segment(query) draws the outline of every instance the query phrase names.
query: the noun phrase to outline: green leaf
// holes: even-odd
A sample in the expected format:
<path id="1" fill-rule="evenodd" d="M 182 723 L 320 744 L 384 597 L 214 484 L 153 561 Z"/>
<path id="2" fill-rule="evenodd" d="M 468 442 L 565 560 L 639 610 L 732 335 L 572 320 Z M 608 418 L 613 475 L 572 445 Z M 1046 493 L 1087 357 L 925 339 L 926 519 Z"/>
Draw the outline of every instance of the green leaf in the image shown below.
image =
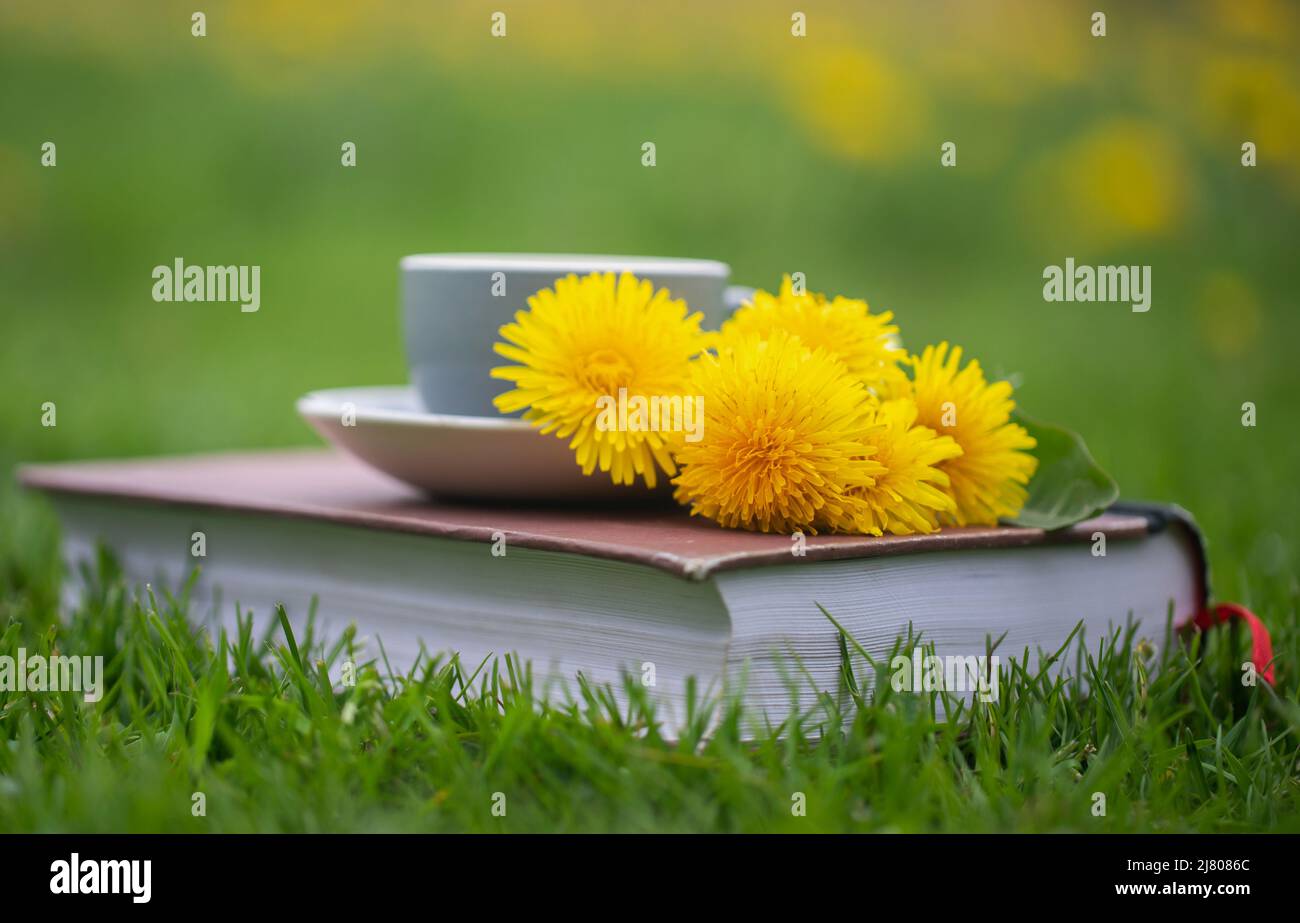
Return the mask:
<path id="1" fill-rule="evenodd" d="M 1050 529 L 1062 528 L 1095 515 L 1118 499 L 1119 487 L 1110 475 L 1098 466 L 1079 435 L 1062 427 L 1041 423 L 1017 413 L 1014 418 L 1038 441 L 1034 453 L 1039 461 L 1038 468 L 1028 487 L 1028 499 L 1019 516 L 1006 522 L 1012 525 Z"/>

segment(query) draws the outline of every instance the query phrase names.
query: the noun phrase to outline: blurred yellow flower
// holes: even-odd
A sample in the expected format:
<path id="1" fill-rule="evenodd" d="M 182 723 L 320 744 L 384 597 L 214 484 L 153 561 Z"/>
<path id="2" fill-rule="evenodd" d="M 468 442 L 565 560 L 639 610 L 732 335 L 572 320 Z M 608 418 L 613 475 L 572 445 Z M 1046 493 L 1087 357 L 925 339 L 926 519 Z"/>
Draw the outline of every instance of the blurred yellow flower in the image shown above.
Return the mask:
<path id="1" fill-rule="evenodd" d="M 796 336 L 810 349 L 822 348 L 837 358 L 878 397 L 892 396 L 905 376 L 898 363 L 906 356 L 897 339 L 899 328 L 891 323 L 892 312 L 872 314 L 866 301 L 838 296 L 831 300 L 821 293 L 795 292 L 791 276 L 786 274 L 776 295 L 760 290 L 721 327 L 721 341 L 750 336 L 766 338 L 779 329 Z"/>
<path id="2" fill-rule="evenodd" d="M 926 79 L 949 100 L 975 101 L 1005 107 L 1021 106 L 1052 93 L 1079 79 L 1084 70 L 1090 48 L 1079 32 L 1080 13 L 1070 4 L 1036 2 L 1032 0 L 988 0 L 978 3 L 958 1 L 912 7 L 911 11 L 918 20 L 927 13 L 943 20 L 946 42 L 932 35 L 914 47 Z M 1000 130 L 983 132 L 978 146 L 1014 144 L 1018 138 Z M 963 161 L 963 168 L 979 162 L 978 156 Z"/>
<path id="3" fill-rule="evenodd" d="M 943 435 L 950 435 L 963 452 L 939 463 L 950 480 L 949 490 L 956 508 L 939 516 L 941 524 L 996 526 L 999 517 L 1016 517 L 1027 498 L 1026 487 L 1037 467 L 1037 459 L 1029 452 L 1037 443 L 1022 426 L 1009 421 L 1014 405 L 1010 382 L 987 382 L 978 361 L 973 360 L 961 369 L 961 347 L 952 348 L 945 342 L 909 359 L 913 369 L 911 392 L 917 408 L 917 423 Z"/>
<path id="4" fill-rule="evenodd" d="M 1300 25 L 1300 14 L 1292 0 L 1213 0 L 1212 6 L 1218 32 L 1272 45 L 1294 47 Z"/>
<path id="5" fill-rule="evenodd" d="M 1149 122 L 1124 118 L 1097 125 L 1061 149 L 1048 151 L 1030 172 L 1024 192 L 1033 234 L 1067 239 L 1073 244 L 1102 246 L 1135 238 L 1156 236 L 1173 230 L 1186 213 L 1192 189 L 1182 149 L 1170 135 Z"/>
<path id="6" fill-rule="evenodd" d="M 704 346 L 700 312 L 689 313 L 685 302 L 629 273 L 593 273 L 580 279 L 574 274 L 557 280 L 553 289 L 543 289 L 528 299 L 529 310 L 517 312 L 515 322 L 501 326 L 500 336 L 508 342 L 494 344 L 495 352 L 520 364 L 491 369 L 492 377 L 514 382 L 516 386 L 493 401 L 503 414 L 525 410 L 524 418 L 560 438 L 568 438 L 585 475 L 599 467 L 620 484 L 633 484 L 639 474 L 650 488 L 657 484 L 656 466 L 669 475 L 676 473 L 670 450 L 683 437 L 679 430 L 661 427 L 606 427 L 600 424 L 607 402 L 684 398 L 691 360 Z"/>
<path id="7" fill-rule="evenodd" d="M 1201 338 L 1215 358 L 1223 360 L 1241 359 L 1255 344 L 1260 326 L 1260 311 L 1257 298 L 1248 283 L 1238 274 L 1227 271 L 1215 271 L 1201 282 L 1196 302 L 1196 312 Z"/>
<path id="8" fill-rule="evenodd" d="M 1293 175 L 1300 172 L 1293 160 L 1300 151 L 1300 87 L 1296 82 L 1295 68 L 1274 60 L 1243 54 L 1218 54 L 1200 62 L 1198 92 L 1198 124 L 1206 134 L 1225 147 L 1224 162 L 1235 166 L 1240 155 L 1239 145 L 1246 140 L 1257 144 L 1259 162 L 1265 166 L 1289 166 Z"/>
<path id="9" fill-rule="evenodd" d="M 303 4 L 297 0 L 232 0 L 222 19 L 238 36 L 250 38 L 284 57 L 302 61 L 321 61 L 340 48 L 356 41 L 358 31 L 375 20 L 375 10 L 368 13 L 365 6 L 342 3 Z"/>
<path id="10" fill-rule="evenodd" d="M 806 123 L 813 141 L 845 159 L 881 164 L 901 161 L 912 154 L 925 126 L 927 100 L 916 88 L 917 84 L 900 73 L 881 55 L 863 47 L 841 46 L 811 50 L 795 59 L 781 72 L 786 79 L 788 104 L 796 116 Z"/>

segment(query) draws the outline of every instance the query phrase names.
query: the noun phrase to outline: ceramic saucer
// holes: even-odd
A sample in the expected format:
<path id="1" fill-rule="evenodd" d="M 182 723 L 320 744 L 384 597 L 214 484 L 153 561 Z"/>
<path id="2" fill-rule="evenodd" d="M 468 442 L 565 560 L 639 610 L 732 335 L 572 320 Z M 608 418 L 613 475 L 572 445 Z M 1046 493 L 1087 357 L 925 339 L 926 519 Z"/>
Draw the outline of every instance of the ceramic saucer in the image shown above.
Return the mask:
<path id="1" fill-rule="evenodd" d="M 565 440 L 542 434 L 521 419 L 437 414 L 424 411 L 413 388 L 402 386 L 329 389 L 311 392 L 298 400 L 297 411 L 326 440 L 394 478 L 440 496 L 509 501 L 652 500 L 664 490 L 648 491 L 640 481 L 634 486 L 615 485 L 606 472 L 584 476 Z"/>

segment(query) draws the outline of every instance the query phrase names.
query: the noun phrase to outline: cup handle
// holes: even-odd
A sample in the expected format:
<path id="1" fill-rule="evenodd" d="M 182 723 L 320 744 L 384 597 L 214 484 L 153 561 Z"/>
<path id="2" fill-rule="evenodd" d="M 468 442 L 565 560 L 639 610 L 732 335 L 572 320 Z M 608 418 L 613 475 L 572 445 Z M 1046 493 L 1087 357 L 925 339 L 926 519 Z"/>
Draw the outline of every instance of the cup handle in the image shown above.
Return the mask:
<path id="1" fill-rule="evenodd" d="M 740 307 L 743 303 L 751 301 L 756 290 L 754 287 L 739 285 L 729 285 L 723 291 L 723 304 L 728 316 Z"/>

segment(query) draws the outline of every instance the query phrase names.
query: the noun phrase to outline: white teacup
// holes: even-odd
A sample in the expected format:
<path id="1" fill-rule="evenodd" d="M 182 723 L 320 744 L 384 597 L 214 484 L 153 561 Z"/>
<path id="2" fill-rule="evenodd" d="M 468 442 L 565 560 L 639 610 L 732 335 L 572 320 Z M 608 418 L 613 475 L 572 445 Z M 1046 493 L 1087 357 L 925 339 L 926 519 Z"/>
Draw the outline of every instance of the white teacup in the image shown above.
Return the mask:
<path id="1" fill-rule="evenodd" d="M 631 272 L 685 300 L 692 311 L 703 312 L 705 328 L 714 329 L 751 290 L 728 286 L 730 268 L 722 262 L 695 259 L 535 254 L 423 254 L 404 257 L 400 264 L 405 346 L 412 382 L 428 412 L 476 416 L 498 416 L 492 398 L 512 387 L 510 383 L 489 377 L 491 368 L 510 363 L 492 351 L 502 325 L 512 321 L 516 312 L 526 309 L 529 296 L 571 273 L 581 276 L 594 272 Z"/>

